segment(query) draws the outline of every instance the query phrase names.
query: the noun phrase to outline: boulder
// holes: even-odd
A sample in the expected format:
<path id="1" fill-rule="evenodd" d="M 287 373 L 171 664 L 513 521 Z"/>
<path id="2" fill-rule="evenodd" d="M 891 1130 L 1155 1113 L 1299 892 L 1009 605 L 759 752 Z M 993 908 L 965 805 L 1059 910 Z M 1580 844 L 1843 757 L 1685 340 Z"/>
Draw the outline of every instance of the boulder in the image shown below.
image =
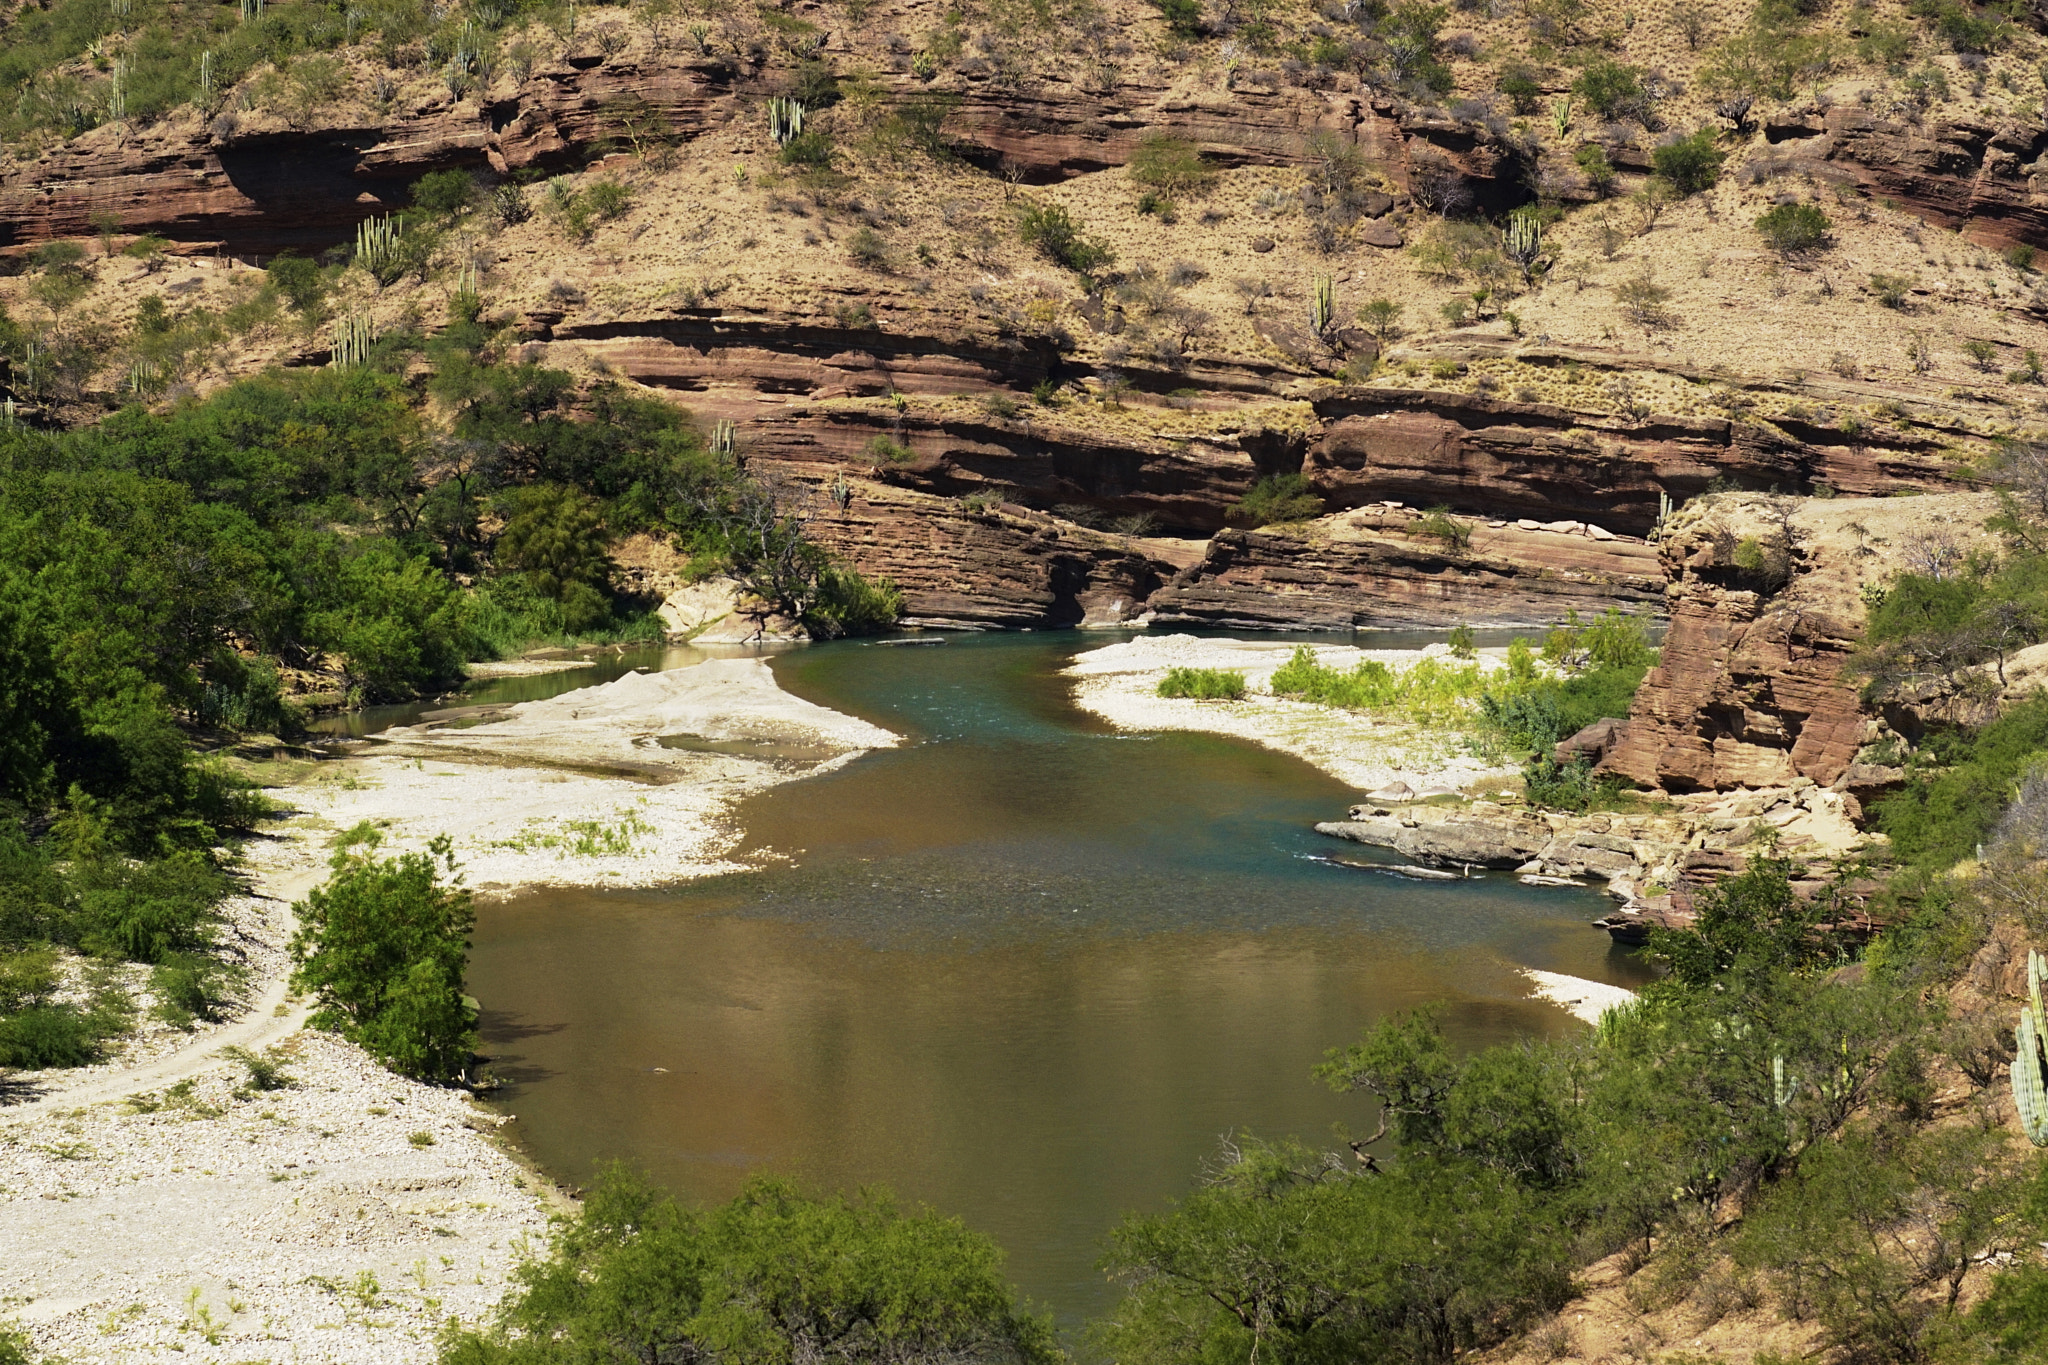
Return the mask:
<path id="1" fill-rule="evenodd" d="M 1617 741 L 1626 721 L 1614 718 L 1604 718 L 1588 725 L 1556 745 L 1553 751 L 1553 759 L 1559 763 L 1568 763 L 1582 759 L 1595 763 L 1601 760 Z"/>

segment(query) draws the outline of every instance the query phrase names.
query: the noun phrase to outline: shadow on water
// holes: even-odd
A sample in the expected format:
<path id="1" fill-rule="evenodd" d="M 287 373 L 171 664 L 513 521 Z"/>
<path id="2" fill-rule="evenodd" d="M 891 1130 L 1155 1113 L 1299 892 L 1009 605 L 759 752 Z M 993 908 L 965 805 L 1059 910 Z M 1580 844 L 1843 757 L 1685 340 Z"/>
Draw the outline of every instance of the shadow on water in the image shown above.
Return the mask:
<path id="1" fill-rule="evenodd" d="M 1597 893 L 1531 889 L 1503 876 L 1420 884 L 1376 872 L 1374 851 L 1317 837 L 1311 823 L 1340 814 L 1355 793 L 1300 761 L 1235 740 L 1199 734 L 1118 735 L 1074 709 L 1059 668 L 1103 637 L 1046 634 L 956 638 L 941 648 L 893 649 L 850 641 L 781 655 L 773 666 L 789 691 L 894 729 L 906 744 L 745 800 L 736 815 L 756 871 L 654 892 L 534 891 L 481 907 L 471 989 L 497 1011 L 484 1024 L 523 1143 L 553 1171 L 582 1182 L 602 1159 L 628 1157 L 692 1199 L 725 1199 L 754 1170 L 784 1171 L 835 1188 L 882 1180 L 997 1236 L 1018 1282 L 1068 1322 L 1105 1310 L 1114 1296 L 1092 1264 L 1121 1210 L 1156 1209 L 1187 1188 L 1221 1135 L 1240 1127 L 1316 1140 L 1372 1120 L 1360 1101 L 1318 1089 L 1307 1073 L 1322 1054 L 1386 1013 L 1440 999 L 1461 1045 L 1575 1028 L 1559 1010 L 1529 1001 L 1517 965 L 1636 985 L 1645 972 L 1586 922 L 1605 908 Z"/>

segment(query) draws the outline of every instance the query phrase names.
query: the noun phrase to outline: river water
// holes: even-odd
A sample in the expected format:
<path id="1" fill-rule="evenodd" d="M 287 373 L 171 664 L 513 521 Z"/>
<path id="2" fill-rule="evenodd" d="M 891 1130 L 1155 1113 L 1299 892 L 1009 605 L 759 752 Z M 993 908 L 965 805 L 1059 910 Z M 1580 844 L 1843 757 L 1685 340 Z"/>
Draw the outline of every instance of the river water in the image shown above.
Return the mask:
<path id="1" fill-rule="evenodd" d="M 539 890 L 481 905 L 471 978 L 515 1138 L 551 1171 L 580 1184 L 606 1159 L 632 1160 L 688 1199 L 723 1200 L 752 1172 L 775 1171 L 838 1190 L 881 1181 L 997 1237 L 1015 1281 L 1069 1324 L 1107 1309 L 1115 1293 L 1095 1268 L 1105 1232 L 1125 1210 L 1156 1210 L 1190 1186 L 1224 1134 L 1241 1129 L 1329 1142 L 1337 1125 L 1371 1128 L 1369 1105 L 1322 1089 L 1308 1074 L 1321 1055 L 1389 1012 L 1443 1000 L 1452 1034 L 1465 1046 L 1576 1027 L 1559 1009 L 1529 1001 L 1517 965 L 1636 986 L 1647 973 L 1586 923 L 1606 908 L 1599 893 L 1526 888 L 1504 874 L 1451 883 L 1412 882 L 1374 869 L 1374 851 L 1316 836 L 1313 821 L 1340 817 L 1355 793 L 1302 762 L 1234 739 L 1194 734 L 1118 735 L 1072 706 L 1061 666 L 1115 637 L 1054 633 L 953 637 L 933 648 L 848 641 L 780 654 L 773 665 L 785 689 L 904 734 L 906 745 L 748 799 L 737 814 L 755 871 L 653 892 Z"/>

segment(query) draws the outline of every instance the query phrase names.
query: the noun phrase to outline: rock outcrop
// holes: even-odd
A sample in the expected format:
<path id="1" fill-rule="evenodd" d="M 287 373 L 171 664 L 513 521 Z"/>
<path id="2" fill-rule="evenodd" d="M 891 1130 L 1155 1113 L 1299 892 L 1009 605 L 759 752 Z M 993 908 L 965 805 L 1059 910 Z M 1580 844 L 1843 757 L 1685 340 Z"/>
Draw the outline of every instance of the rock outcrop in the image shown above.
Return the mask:
<path id="1" fill-rule="evenodd" d="M 1730 495 L 1694 503 L 1668 522 L 1660 545 L 1670 622 L 1660 663 L 1645 678 L 1623 733 L 1600 768 L 1670 792 L 1782 786 L 1802 777 L 1827 786 L 1844 780 L 1861 746 L 1876 737 L 1876 718 L 1860 702 L 1855 679 L 1844 671 L 1851 651 L 1861 639 L 1865 612 L 1860 589 L 1900 565 L 1911 546 L 1933 540 L 1968 545 L 1996 504 L 1988 493 L 1898 499 L 1797 501 L 1758 495 Z"/>
<path id="2" fill-rule="evenodd" d="M 2016 122 L 2000 124 L 1959 120 L 1926 123 L 1879 115 L 1855 105 L 1805 105 L 1775 111 L 1762 124 L 1766 137 L 1796 169 L 1897 201 L 1919 216 L 1981 242 L 2048 244 L 2048 193 L 2044 193 L 2044 154 L 2048 154 L 2048 128 Z"/>
<path id="3" fill-rule="evenodd" d="M 1342 508 L 1389 499 L 1483 509 L 1497 516 L 1538 519 L 1585 518 L 1632 535 L 1647 535 L 1660 513 L 1660 494 L 1680 503 L 1719 479 L 1742 487 L 1777 487 L 1788 493 L 1809 493 L 1819 484 L 1853 496 L 1883 496 L 1902 490 L 1944 490 L 1952 485 L 1933 432 L 1863 433 L 1853 441 L 1841 432 L 1809 424 L 1769 424 L 1717 418 L 1658 416 L 1634 418 L 1456 393 L 1350 391 L 1316 402 L 1322 428 L 1309 447 L 1303 470 L 1328 503 Z"/>

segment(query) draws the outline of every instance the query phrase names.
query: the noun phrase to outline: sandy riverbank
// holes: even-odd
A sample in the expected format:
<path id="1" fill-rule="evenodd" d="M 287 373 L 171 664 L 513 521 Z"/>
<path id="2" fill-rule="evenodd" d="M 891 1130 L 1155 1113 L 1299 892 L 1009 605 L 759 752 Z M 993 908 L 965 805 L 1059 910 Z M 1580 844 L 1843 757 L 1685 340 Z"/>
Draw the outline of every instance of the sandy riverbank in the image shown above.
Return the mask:
<path id="1" fill-rule="evenodd" d="M 539 885 L 646 886 L 738 870 L 729 857 L 740 835 L 727 818 L 732 803 L 754 791 L 839 766 L 870 749 L 895 745 L 896 735 L 782 692 L 764 660 L 751 658 L 716 659 L 668 672 L 629 674 L 610 683 L 504 708 L 456 708 L 445 720 L 385 731 L 313 785 L 289 793 L 306 828 L 331 832 L 371 819 L 385 831 L 388 849 L 416 849 L 443 832 L 452 837 L 471 886 L 486 890 Z"/>
<path id="2" fill-rule="evenodd" d="M 1298 756 L 1363 793 L 1400 781 L 1417 790 L 1438 785 L 1458 790 L 1514 776 L 1518 769 L 1487 763 L 1470 752 L 1460 735 L 1271 696 L 1266 690 L 1272 673 L 1287 662 L 1298 645 L 1174 635 L 1139 639 L 1085 652 L 1065 671 L 1076 679 L 1075 702 L 1125 731 L 1196 730 L 1237 736 Z M 1242 670 L 1251 694 L 1238 703 L 1163 699 L 1155 692 L 1160 679 L 1174 666 Z M 1346 669 L 1369 657 L 1398 668 L 1410 666 L 1428 652 L 1315 645 L 1314 654 L 1325 665 Z M 1481 651 L 1482 664 L 1497 668 L 1505 651 Z"/>
<path id="3" fill-rule="evenodd" d="M 554 1194 L 488 1137 L 499 1121 L 462 1092 L 406 1082 L 335 1036 L 304 1031 L 305 1002 L 288 999 L 286 946 L 295 925 L 288 906 L 323 878 L 331 834 L 367 818 L 385 830 L 387 853 L 451 833 L 473 887 L 673 881 L 727 869 L 737 833 L 724 818 L 732 799 L 897 742 L 890 732 L 783 694 L 763 661 L 746 657 L 624 679 L 537 702 L 391 732 L 323 769 L 313 784 L 274 792 L 293 814 L 247 853 L 254 893 L 227 906 L 223 938 L 249 967 L 235 1018 L 192 1034 L 150 1024 L 105 1065 L 15 1078 L 0 1114 L 0 1322 L 24 1326 L 44 1353 L 78 1362 L 277 1361 L 425 1365 L 438 1327 L 452 1314 L 473 1322 L 500 1300 L 523 1239 L 543 1233 Z M 254 1091 L 226 1047 L 275 1048 L 296 1083 L 282 1090 Z"/>

